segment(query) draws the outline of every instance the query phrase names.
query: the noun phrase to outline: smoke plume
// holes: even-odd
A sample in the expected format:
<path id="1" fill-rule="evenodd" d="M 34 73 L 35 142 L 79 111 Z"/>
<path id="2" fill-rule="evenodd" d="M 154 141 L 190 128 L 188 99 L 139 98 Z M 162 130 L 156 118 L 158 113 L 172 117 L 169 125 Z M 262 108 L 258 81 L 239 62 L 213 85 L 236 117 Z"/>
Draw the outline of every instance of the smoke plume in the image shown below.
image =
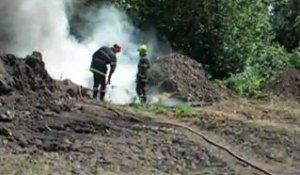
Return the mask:
<path id="1" fill-rule="evenodd" d="M 135 93 L 135 77 L 138 60 L 137 48 L 139 43 L 134 32 L 138 31 L 131 23 L 129 18 L 124 13 L 113 6 L 103 6 L 98 9 L 94 9 L 84 15 L 89 24 L 80 31 L 83 35 L 83 39 L 80 43 L 74 36 L 69 34 L 69 22 L 68 18 L 72 12 L 73 1 L 69 0 L 0 0 L 0 52 L 12 53 L 21 57 L 25 56 L 35 50 L 42 52 L 46 67 L 50 75 L 55 79 L 70 79 L 74 82 L 88 87 L 92 87 L 92 75 L 89 69 L 92 54 L 100 47 L 104 45 L 110 46 L 115 43 L 121 43 L 123 51 L 118 56 L 117 68 L 112 78 L 112 85 L 107 88 L 108 92 L 106 98 L 114 103 L 123 104 L 130 102 Z M 155 37 L 151 36 L 149 42 L 142 44 L 147 44 L 150 50 L 150 57 L 154 55 L 152 53 L 157 53 L 157 44 Z"/>

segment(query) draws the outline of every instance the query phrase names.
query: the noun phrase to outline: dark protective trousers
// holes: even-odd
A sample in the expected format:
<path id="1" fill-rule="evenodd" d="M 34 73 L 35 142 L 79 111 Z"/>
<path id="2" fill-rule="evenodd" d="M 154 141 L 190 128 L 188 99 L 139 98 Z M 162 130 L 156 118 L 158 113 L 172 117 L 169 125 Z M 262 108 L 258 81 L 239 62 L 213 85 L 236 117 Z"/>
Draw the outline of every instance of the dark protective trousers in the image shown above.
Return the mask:
<path id="1" fill-rule="evenodd" d="M 106 86 L 106 77 L 102 75 L 95 72 L 93 74 L 94 81 L 93 90 L 93 98 L 96 99 L 98 94 L 99 85 L 101 86 L 100 89 L 100 100 L 103 101 L 105 96 Z"/>
<path id="2" fill-rule="evenodd" d="M 142 103 L 145 103 L 147 101 L 146 90 L 146 81 L 143 81 L 138 79 L 137 82 L 136 87 L 136 91 Z"/>
<path id="3" fill-rule="evenodd" d="M 94 84 L 93 87 L 93 98 L 96 99 L 98 94 L 99 85 L 101 86 L 100 89 L 100 100 L 103 101 L 105 96 L 106 88 L 106 77 L 107 69 L 106 65 L 100 62 L 101 63 L 94 62 L 97 63 L 92 65 L 93 73 Z"/>

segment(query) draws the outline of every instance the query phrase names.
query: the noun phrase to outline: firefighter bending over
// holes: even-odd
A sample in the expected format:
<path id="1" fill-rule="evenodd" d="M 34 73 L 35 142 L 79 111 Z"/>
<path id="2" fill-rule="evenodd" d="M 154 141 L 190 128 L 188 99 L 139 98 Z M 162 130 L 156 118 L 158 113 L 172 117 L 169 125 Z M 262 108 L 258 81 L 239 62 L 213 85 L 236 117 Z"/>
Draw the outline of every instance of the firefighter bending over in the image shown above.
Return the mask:
<path id="1" fill-rule="evenodd" d="M 117 59 L 116 54 L 120 52 L 121 50 L 121 46 L 117 44 L 114 44 L 112 48 L 105 46 L 104 46 L 97 50 L 93 55 L 91 64 L 90 69 L 91 72 L 93 72 L 94 85 L 93 86 L 93 98 L 96 99 L 97 97 L 99 85 L 101 86 L 100 91 L 100 100 L 103 101 L 105 96 L 106 86 L 106 84 L 110 84 L 112 75 L 114 72 L 116 68 L 116 63 Z M 110 71 L 108 75 L 108 79 L 106 83 L 107 65 L 109 64 L 110 66 Z"/>
<path id="2" fill-rule="evenodd" d="M 147 57 L 147 46 L 145 45 L 141 45 L 138 49 L 139 54 L 140 58 L 138 65 L 137 79 L 136 82 L 136 91 L 142 103 L 144 103 L 147 101 L 146 90 L 146 86 L 148 79 L 148 71 L 150 67 L 150 62 L 148 58 Z"/>

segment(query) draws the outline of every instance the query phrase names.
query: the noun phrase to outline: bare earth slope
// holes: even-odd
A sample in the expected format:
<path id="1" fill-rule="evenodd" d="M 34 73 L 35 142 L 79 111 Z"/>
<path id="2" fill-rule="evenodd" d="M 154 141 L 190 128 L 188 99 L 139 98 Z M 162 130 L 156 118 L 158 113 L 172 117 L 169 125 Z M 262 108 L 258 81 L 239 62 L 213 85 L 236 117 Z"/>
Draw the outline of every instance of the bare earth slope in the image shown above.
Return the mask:
<path id="1" fill-rule="evenodd" d="M 264 92 L 267 93 L 275 95 L 282 98 L 292 99 L 296 101 L 300 102 L 300 71 L 295 69 L 291 69 L 284 71 L 279 74 L 263 88 Z"/>
<path id="2" fill-rule="evenodd" d="M 98 102 L 83 103 L 76 100 L 76 84 L 57 82 L 51 79 L 43 67 L 43 62 L 36 58 L 18 59 L 13 56 L 0 55 L 1 67 L 0 130 L 0 174 L 20 174 L 24 175 L 33 174 L 45 175 L 52 174 L 64 175 L 121 174 L 222 174 L 265 174 L 236 159 L 226 152 L 208 143 L 198 136 L 185 129 L 172 126 L 163 121 L 170 121 L 193 127 L 196 130 L 225 145 L 240 155 L 248 159 L 267 170 L 276 174 L 300 174 L 297 169 L 300 165 L 299 149 L 300 133 L 299 106 L 285 105 L 256 104 L 245 101 L 231 102 L 221 102 L 212 106 L 193 110 L 192 114 L 182 114 L 178 119 L 171 110 L 163 115 L 156 114 L 147 107 L 140 109 L 133 107 L 105 105 Z"/>

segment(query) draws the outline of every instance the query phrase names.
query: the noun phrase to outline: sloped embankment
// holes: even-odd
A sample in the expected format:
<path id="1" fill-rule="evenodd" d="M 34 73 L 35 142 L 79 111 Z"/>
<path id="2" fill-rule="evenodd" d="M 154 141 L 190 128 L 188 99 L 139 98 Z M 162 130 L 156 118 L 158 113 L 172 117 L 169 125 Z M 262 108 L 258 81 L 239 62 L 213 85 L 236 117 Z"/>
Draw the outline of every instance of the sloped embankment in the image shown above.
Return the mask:
<path id="1" fill-rule="evenodd" d="M 280 97 L 296 100 L 296 101 L 300 102 L 300 71 L 299 71 L 295 69 L 291 69 L 284 71 L 279 74 L 263 88 L 263 90 L 265 93 L 274 95 Z"/>

